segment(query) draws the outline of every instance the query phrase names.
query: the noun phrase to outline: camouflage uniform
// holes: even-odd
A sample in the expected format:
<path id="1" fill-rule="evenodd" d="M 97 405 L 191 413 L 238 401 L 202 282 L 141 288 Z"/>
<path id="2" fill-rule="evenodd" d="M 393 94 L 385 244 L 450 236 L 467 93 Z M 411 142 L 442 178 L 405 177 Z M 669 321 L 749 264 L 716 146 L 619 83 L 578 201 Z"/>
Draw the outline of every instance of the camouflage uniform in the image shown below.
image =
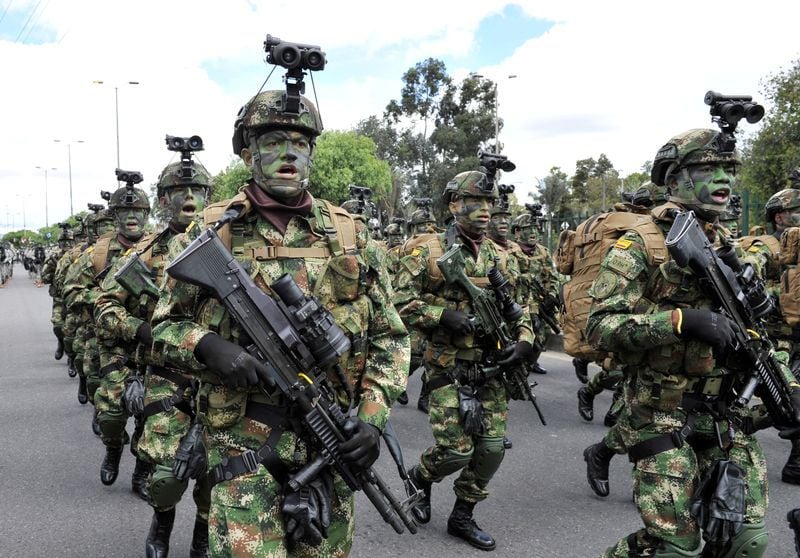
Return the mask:
<path id="1" fill-rule="evenodd" d="M 434 261 L 456 242 L 464 244 L 465 273 L 474 282 L 486 281 L 487 274 L 495 265 L 495 257 L 500 259 L 500 271 L 506 279 L 519 276 L 516 258 L 501 258 L 500 250 L 491 240 L 475 241 L 466 237 L 454 223 L 445 233 L 422 235 L 415 240 L 415 246 L 401 261 L 401 267 L 396 279 L 396 293 L 395 303 L 408 327 L 425 332 L 428 341 L 423 358 L 429 374 L 430 402 L 429 421 L 436 444 L 423 451 L 417 466 L 412 471 L 412 477 L 430 491 L 430 484 L 439 482 L 452 473 L 461 471 L 454 484 L 457 502 L 448 524 L 448 531 L 454 534 L 450 525 L 461 503 L 469 503 L 469 521 L 475 504 L 489 497 L 488 484 L 501 464 L 504 454 L 503 439 L 506 429 L 509 396 L 505 386 L 498 376 L 487 378 L 483 375 L 483 356 L 489 347 L 474 334 L 460 335 L 441 325 L 442 316 L 447 312 L 456 311 L 469 315 L 472 311 L 470 298 L 460 286 L 446 284 Z M 480 186 L 488 181 L 483 173 L 474 171 L 459 174 L 448 185 L 444 195 L 451 189 L 463 196 L 497 197 L 497 188 Z M 460 392 L 466 388 L 473 390 L 482 407 L 482 432 L 465 430 L 460 411 Z M 522 318 L 513 326 L 518 340 L 533 344 L 534 337 L 530 327 L 528 312 L 524 312 Z M 494 542 L 489 535 L 483 544 L 472 544 L 486 550 L 494 549 Z"/>
<path id="2" fill-rule="evenodd" d="M 699 529 L 689 509 L 698 479 L 705 477 L 716 459 L 724 455 L 715 442 L 715 421 L 706 406 L 709 401 L 724 401 L 731 383 L 747 375 L 748 371 L 735 368 L 732 359 L 718 362 L 710 345 L 699 337 L 680 337 L 681 321 L 674 327 L 676 308 L 709 309 L 717 307 L 691 273 L 675 264 L 664 247 L 657 248 L 655 226 L 666 236 L 675 212 L 685 209 L 671 202 L 653 210 L 654 224 L 628 231 L 609 251 L 589 292 L 594 300 L 587 324 L 587 336 L 594 347 L 612 352 L 626 363 L 625 413 L 617 426 L 633 463 L 634 494 L 645 528 L 625 537 L 603 554 L 608 557 L 666 556 L 698 556 L 701 543 Z M 763 451 L 752 433 L 737 432 L 728 456 L 746 470 L 746 511 L 743 531 L 734 537 L 727 556 L 734 556 L 745 545 L 758 557 L 767 545 L 763 523 L 767 502 L 767 478 Z M 735 160 L 732 155 L 717 153 L 714 130 L 693 130 L 674 138 L 660 151 L 653 169 L 653 183 L 664 184 L 666 173 L 683 172 L 670 197 L 698 212 L 720 210 L 702 199 L 689 197 L 679 188 L 694 187 L 685 165 L 704 163 L 722 165 Z M 729 424 L 724 414 L 716 425 L 724 433 Z M 663 441 L 672 449 L 653 449 L 656 441 Z M 712 182 L 714 188 L 730 185 L 727 174 L 724 183 Z M 650 250 L 645 249 L 644 234 L 650 239 Z"/>
<path id="3" fill-rule="evenodd" d="M 406 386 L 408 363 L 408 337 L 403 323 L 391 304 L 391 287 L 384 253 L 348 213 L 304 193 L 302 209 L 291 211 L 283 231 L 254 208 L 230 224 L 232 251 L 260 287 L 270 293 L 269 285 L 285 273 L 290 273 L 304 294 L 316 296 L 352 341 L 352 349 L 338 360 L 358 400 L 354 402 L 360 420 L 383 430 L 393 401 Z M 196 358 L 194 349 L 211 333 L 235 343 L 243 340 L 243 331 L 219 301 L 196 288 L 169 278 L 154 314 L 154 352 L 163 356 L 165 362 L 201 379 L 199 412 L 205 425 L 209 466 L 212 471 L 222 471 L 230 459 L 269 443 L 287 469 L 294 472 L 310 460 L 307 443 L 282 421 L 289 417 L 288 402 L 257 387 L 234 389 L 220 383 L 220 377 Z M 221 481 L 212 488 L 209 524 L 210 553 L 214 556 L 340 556 L 349 554 L 354 530 L 354 497 L 341 479 L 335 476 L 331 523 L 327 538 L 315 549 L 302 542 L 289 546 L 281 505 L 282 487 L 262 464 L 255 471 Z M 287 116 L 282 111 L 282 94 L 279 90 L 260 93 L 244 107 L 237 122 L 234 151 L 245 154 L 244 147 L 255 148 L 255 137 L 270 126 L 287 125 L 315 137 L 321 129 L 315 106 L 303 97 L 300 116 Z M 248 195 L 267 196 L 260 186 L 265 180 L 257 160 L 253 159 L 254 181 L 247 186 Z M 344 387 L 331 371 L 328 377 L 343 405 L 347 397 Z M 172 257 L 187 245 L 188 239 L 180 235 L 170 247 Z M 207 215 L 220 215 L 228 201 L 208 208 Z M 249 418 L 261 410 L 275 418 Z M 278 247 L 271 258 L 265 247 Z M 349 242 L 339 242 L 339 236 L 351 236 Z M 280 433 L 277 441 L 270 438 L 272 432 Z"/>

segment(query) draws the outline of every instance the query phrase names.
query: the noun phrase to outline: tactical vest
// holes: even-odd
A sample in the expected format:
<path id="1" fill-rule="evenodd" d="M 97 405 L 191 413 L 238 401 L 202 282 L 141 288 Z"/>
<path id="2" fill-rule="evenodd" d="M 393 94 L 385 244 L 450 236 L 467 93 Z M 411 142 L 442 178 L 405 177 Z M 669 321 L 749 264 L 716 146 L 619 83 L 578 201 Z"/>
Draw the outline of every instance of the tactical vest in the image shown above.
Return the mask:
<path id="1" fill-rule="evenodd" d="M 767 281 L 774 285 L 778 280 L 780 275 L 781 257 L 781 241 L 772 235 L 761 235 L 757 236 L 746 236 L 741 238 L 738 243 L 740 248 L 745 252 L 757 252 L 758 250 L 754 243 L 759 242 L 767 246 L 773 257 L 769 259 L 767 269 L 764 270 Z"/>
<path id="2" fill-rule="evenodd" d="M 440 240 L 440 233 L 422 233 L 414 236 L 406 241 L 403 245 L 401 251 L 402 256 L 419 254 L 417 250 L 423 246 L 428 248 L 427 274 L 432 285 L 441 285 L 444 281 L 444 277 L 436 262 L 444 253 L 444 249 L 442 245 L 443 239 Z M 487 277 L 468 277 L 471 282 L 476 285 L 481 287 L 485 287 L 489 285 L 489 281 Z M 484 241 L 492 242 L 488 238 Z"/>
<path id="3" fill-rule="evenodd" d="M 103 271 L 107 266 L 112 258 L 116 256 L 120 251 L 114 250 L 112 254 L 111 245 L 112 241 L 116 239 L 118 233 L 114 232 L 102 236 L 98 238 L 94 245 L 89 248 L 92 258 L 92 265 L 94 270 L 95 276 Z"/>
<path id="4" fill-rule="evenodd" d="M 558 271 L 572 277 L 563 287 L 563 304 L 562 317 L 564 348 L 566 353 L 577 358 L 598 362 L 604 360 L 608 354 L 593 349 L 584 335 L 592 300 L 589 290 L 598 273 L 602 262 L 609 250 L 626 231 L 633 230 L 642 238 L 650 265 L 658 266 L 669 258 L 664 241 L 664 235 L 651 216 L 625 212 L 610 212 L 596 215 L 581 223 L 574 231 L 563 231 L 560 236 L 557 257 Z"/>
<path id="5" fill-rule="evenodd" d="M 800 326 L 800 269 L 797 264 L 800 258 L 800 227 L 791 227 L 783 232 L 780 242 L 780 248 L 779 261 L 785 269 L 781 275 L 779 301 L 781 312 L 787 324 L 793 327 Z"/>

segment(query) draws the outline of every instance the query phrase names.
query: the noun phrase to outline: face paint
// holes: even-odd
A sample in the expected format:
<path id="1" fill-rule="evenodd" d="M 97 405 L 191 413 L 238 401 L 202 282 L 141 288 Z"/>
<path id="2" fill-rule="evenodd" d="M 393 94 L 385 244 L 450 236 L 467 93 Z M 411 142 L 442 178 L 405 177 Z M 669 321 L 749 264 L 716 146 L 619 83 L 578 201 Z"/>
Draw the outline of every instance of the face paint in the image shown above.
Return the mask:
<path id="1" fill-rule="evenodd" d="M 455 201 L 456 206 L 454 214 L 457 223 L 465 230 L 470 233 L 478 235 L 486 232 L 490 218 L 490 210 L 492 206 L 492 200 L 489 198 L 466 196 Z"/>
<path id="2" fill-rule="evenodd" d="M 117 232 L 129 240 L 138 240 L 144 234 L 144 226 L 149 213 L 146 209 L 138 208 L 128 208 L 120 207 L 115 210 Z"/>
<path id="3" fill-rule="evenodd" d="M 116 227 L 115 221 L 111 220 L 103 219 L 105 220 L 98 221 L 95 226 L 96 233 L 98 237 L 110 232 L 115 231 Z"/>
<path id="4" fill-rule="evenodd" d="M 779 224 L 778 229 L 781 230 L 791 227 L 795 227 L 800 226 L 800 207 L 795 208 L 791 208 L 780 213 L 779 215 L 782 215 L 783 219 L 783 228 Z"/>
<path id="5" fill-rule="evenodd" d="M 202 211 L 205 205 L 206 191 L 205 187 L 196 185 L 187 185 L 183 186 L 175 186 L 167 188 L 165 196 L 168 198 L 168 206 L 172 215 L 171 222 L 182 225 L 188 225 L 198 213 Z"/>
<path id="6" fill-rule="evenodd" d="M 271 130 L 258 137 L 257 146 L 260 164 L 261 177 L 255 176 L 259 186 L 272 196 L 281 199 L 292 199 L 297 197 L 302 193 L 309 175 L 311 160 L 311 145 L 307 136 L 299 132 L 283 130 Z M 257 164 L 255 158 L 252 164 Z"/>
<path id="7" fill-rule="evenodd" d="M 433 222 L 426 222 L 422 223 L 419 223 L 413 226 L 413 232 L 416 234 L 428 233 L 431 229 L 434 224 Z"/>
<path id="8" fill-rule="evenodd" d="M 398 246 L 403 243 L 403 236 L 401 235 L 390 234 L 388 237 L 387 244 L 389 248 L 393 247 Z"/>
<path id="9" fill-rule="evenodd" d="M 509 229 L 510 217 L 508 214 L 502 213 L 491 215 L 491 219 L 489 225 L 489 234 L 492 239 L 498 239 L 503 240 L 507 238 L 507 234 Z"/>
<path id="10" fill-rule="evenodd" d="M 735 166 L 730 163 L 712 163 L 700 165 L 692 165 L 688 167 L 689 176 L 691 177 L 694 189 L 694 197 L 703 204 L 726 206 L 729 200 L 731 188 L 735 175 Z"/>

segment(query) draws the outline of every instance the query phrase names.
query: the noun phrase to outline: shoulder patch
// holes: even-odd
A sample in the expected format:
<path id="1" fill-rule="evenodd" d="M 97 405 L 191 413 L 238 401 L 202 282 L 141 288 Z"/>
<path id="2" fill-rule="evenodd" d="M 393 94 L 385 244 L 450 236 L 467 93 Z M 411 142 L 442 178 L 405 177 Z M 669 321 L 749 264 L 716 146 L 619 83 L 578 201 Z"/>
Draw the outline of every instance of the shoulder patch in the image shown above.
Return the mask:
<path id="1" fill-rule="evenodd" d="M 644 265 L 638 259 L 634 257 L 632 252 L 622 251 L 611 248 L 602 265 L 609 270 L 613 271 L 629 280 L 633 280 L 640 272 L 644 270 Z"/>
<path id="2" fill-rule="evenodd" d="M 419 255 L 421 253 L 421 249 L 417 247 L 413 249 L 410 255 L 415 257 Z"/>
<path id="3" fill-rule="evenodd" d="M 759 250 L 758 246 L 754 245 L 753 245 L 746 251 L 751 253 L 755 253 L 759 252 Z"/>
<path id="4" fill-rule="evenodd" d="M 616 241 L 614 247 L 617 248 L 625 250 L 629 249 L 632 245 L 634 243 L 630 240 L 624 239 L 625 238 L 621 238 Z"/>
<path id="5" fill-rule="evenodd" d="M 618 276 L 612 272 L 607 270 L 604 270 L 597 276 L 590 289 L 590 294 L 597 299 L 605 299 L 615 292 L 618 284 Z"/>

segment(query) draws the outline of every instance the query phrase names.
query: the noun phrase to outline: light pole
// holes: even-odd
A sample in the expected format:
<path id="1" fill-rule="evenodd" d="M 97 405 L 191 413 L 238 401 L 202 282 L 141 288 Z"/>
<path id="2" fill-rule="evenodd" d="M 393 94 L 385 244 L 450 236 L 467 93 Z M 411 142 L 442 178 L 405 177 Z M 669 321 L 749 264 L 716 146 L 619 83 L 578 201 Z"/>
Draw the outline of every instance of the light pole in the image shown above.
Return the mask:
<path id="1" fill-rule="evenodd" d="M 74 215 L 73 208 L 73 189 L 72 185 L 71 164 L 71 142 L 66 142 L 68 150 L 68 163 L 69 183 L 70 205 L 70 215 Z M 85 140 L 72 140 L 76 143 L 85 143 Z M 58 139 L 52 140 L 56 143 L 65 143 Z"/>
<path id="2" fill-rule="evenodd" d="M 499 134 L 499 115 L 498 96 L 499 82 L 494 80 L 494 113 L 495 135 L 495 151 L 498 155 L 500 153 Z M 479 79 L 484 78 L 484 76 L 473 72 L 468 75 L 474 79 Z M 519 77 L 515 74 L 506 75 L 506 79 L 513 79 Z"/>
<path id="3" fill-rule="evenodd" d="M 120 153 L 119 130 L 119 111 L 118 92 L 119 86 L 115 84 L 114 88 L 115 94 L 115 112 L 116 134 L 116 146 L 117 164 L 117 168 L 120 168 Z M 126 84 L 131 85 L 138 85 L 141 83 L 137 81 L 127 81 Z M 99 85 L 103 85 L 105 81 L 99 80 L 94 80 L 93 83 Z"/>
<path id="4" fill-rule="evenodd" d="M 48 170 L 58 170 L 55 168 L 49 168 L 38 166 L 34 167 L 38 169 L 44 171 L 45 187 L 45 199 L 46 221 L 46 227 L 49 227 L 48 198 L 48 181 L 47 177 L 48 173 Z"/>

